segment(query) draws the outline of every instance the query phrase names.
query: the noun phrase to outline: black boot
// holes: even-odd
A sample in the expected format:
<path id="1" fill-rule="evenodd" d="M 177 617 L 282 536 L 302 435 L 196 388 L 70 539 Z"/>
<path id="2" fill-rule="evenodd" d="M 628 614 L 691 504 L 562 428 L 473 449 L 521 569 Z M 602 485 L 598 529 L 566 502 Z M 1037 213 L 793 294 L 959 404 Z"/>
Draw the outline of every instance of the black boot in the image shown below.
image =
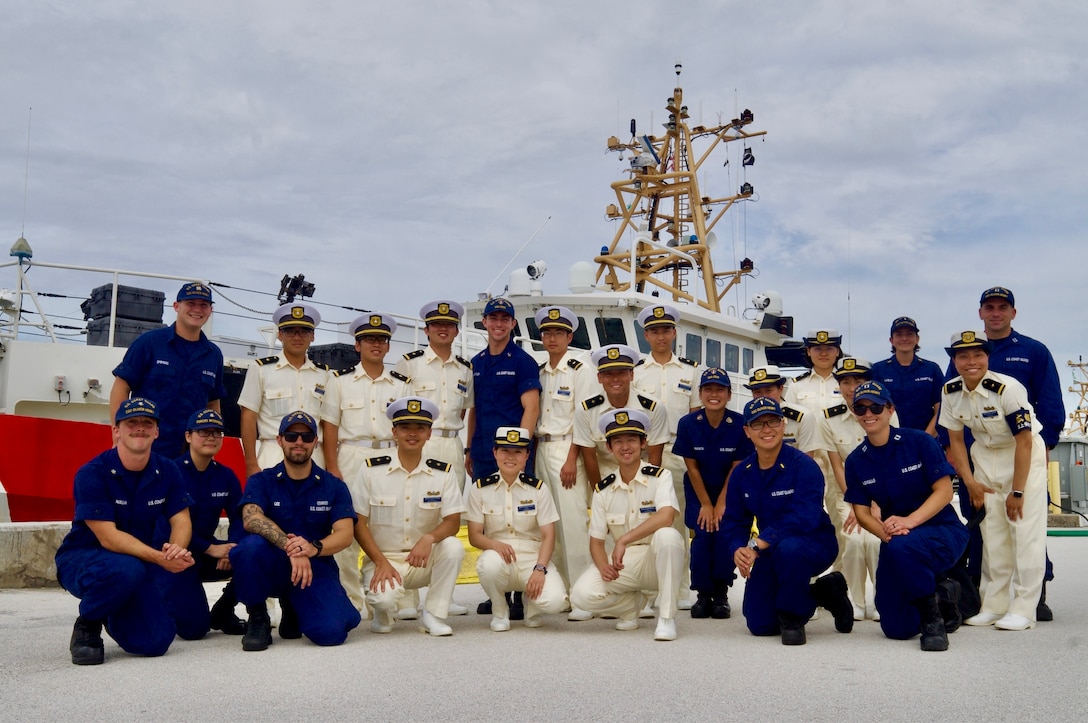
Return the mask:
<path id="1" fill-rule="evenodd" d="M 711 617 L 715 619 L 728 619 L 731 614 L 731 610 L 727 595 L 728 591 L 728 584 L 722 583 L 716 583 L 712 594 Z"/>
<path id="2" fill-rule="evenodd" d="M 241 620 L 234 611 L 238 601 L 233 586 L 233 582 L 228 582 L 220 598 L 213 606 L 210 612 L 210 627 L 214 630 L 219 630 L 228 635 L 244 635 L 246 628 L 245 621 Z"/>
<path id="3" fill-rule="evenodd" d="M 520 592 L 507 593 L 506 596 L 509 607 L 510 615 L 509 613 L 510 620 L 517 621 L 524 619 L 524 613 L 523 594 Z"/>
<path id="4" fill-rule="evenodd" d="M 918 611 L 921 619 L 920 624 L 920 646 L 922 651 L 947 651 L 949 643 L 945 626 L 938 603 L 937 595 L 936 594 L 915 600 L 911 603 Z"/>
<path id="5" fill-rule="evenodd" d="M 803 617 L 780 611 L 778 614 L 780 625 L 782 644 L 791 646 L 802 645 L 806 644 L 806 638 L 805 625 L 807 621 Z"/>
<path id="6" fill-rule="evenodd" d="M 1053 613 L 1046 601 L 1046 581 L 1043 581 L 1041 596 L 1037 608 L 1037 621 L 1044 622 L 1053 621 Z"/>
<path id="7" fill-rule="evenodd" d="M 271 623 L 265 602 L 256 605 L 247 605 L 247 610 L 249 617 L 245 633 L 242 639 L 242 647 L 244 651 L 264 651 L 272 644 Z"/>
<path id="8" fill-rule="evenodd" d="M 92 621 L 82 617 L 77 617 L 74 626 L 70 642 L 70 650 L 72 663 L 76 665 L 97 665 L 104 663 L 104 646 L 101 634 L 103 624 L 99 621 Z"/>
<path id="9" fill-rule="evenodd" d="M 847 586 L 844 576 L 839 572 L 832 572 L 817 579 L 811 586 L 810 590 L 818 605 L 828 610 L 833 616 L 835 623 L 836 630 L 841 633 L 851 633 L 853 626 L 853 607 L 848 596 Z"/>
<path id="10" fill-rule="evenodd" d="M 939 610 L 945 626 L 946 633 L 952 633 L 959 629 L 962 623 L 962 616 L 959 605 L 962 589 L 958 581 L 947 578 L 938 583 L 936 593 Z"/>
<path id="11" fill-rule="evenodd" d="M 701 591 L 697 591 L 697 599 L 690 609 L 690 616 L 695 619 L 703 619 L 710 618 L 712 610 L 712 599 L 710 594 Z"/>
<path id="12" fill-rule="evenodd" d="M 281 616 L 278 628 L 279 634 L 282 639 L 299 639 L 302 635 L 299 624 L 297 612 L 287 596 L 279 598 L 281 610 Z"/>

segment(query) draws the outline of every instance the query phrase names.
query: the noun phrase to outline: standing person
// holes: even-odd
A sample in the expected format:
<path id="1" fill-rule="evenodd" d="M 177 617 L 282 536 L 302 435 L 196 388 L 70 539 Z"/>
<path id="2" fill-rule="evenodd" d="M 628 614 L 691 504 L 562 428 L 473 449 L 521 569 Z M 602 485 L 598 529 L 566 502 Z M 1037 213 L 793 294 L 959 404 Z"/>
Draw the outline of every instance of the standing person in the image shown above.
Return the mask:
<path id="1" fill-rule="evenodd" d="M 966 331 L 953 335 L 947 350 L 959 375 L 944 387 L 939 424 L 949 431 L 949 457 L 966 488 L 974 509 L 986 507 L 982 525 L 982 611 L 964 622 L 970 625 L 993 625 L 1004 630 L 1024 630 L 1034 626 L 1044 577 L 1047 494 L 1046 448 L 1040 435 L 1041 425 L 1035 419 L 1023 385 L 1011 377 L 988 370 L 991 343 L 973 331 Z M 974 437 L 969 460 L 963 430 L 970 429 Z"/>
<path id="2" fill-rule="evenodd" d="M 875 380 L 860 384 L 851 395 L 851 411 L 865 431 L 866 439 L 846 458 L 847 501 L 852 504 L 859 524 L 880 540 L 879 563 L 876 573 L 876 606 L 881 613 L 880 624 L 887 638 L 909 639 L 920 633 L 922 651 L 948 650 L 947 631 L 938 600 L 939 578 L 956 563 L 966 546 L 967 530 L 951 506 L 953 470 L 935 440 L 926 431 L 892 427 L 894 409 L 889 390 Z"/>
<path id="3" fill-rule="evenodd" d="M 592 562 L 589 554 L 588 515 L 590 487 L 578 446 L 573 442 L 574 416 L 579 403 L 601 393 L 601 387 L 593 377 L 592 368 L 583 355 L 570 350 L 569 346 L 580 323 L 576 315 L 564 306 L 548 306 L 537 311 L 534 319 L 549 359 L 539 366 L 542 386 L 540 419 L 536 432 L 536 472 L 548 487 L 559 514 L 556 554 L 554 558 L 563 581 L 571 585 Z M 572 608 L 567 620 L 582 621 L 592 618 L 587 611 Z"/>
<path id="4" fill-rule="evenodd" d="M 810 580 L 828 567 L 838 553 L 833 527 L 822 503 L 824 485 L 821 470 L 809 456 L 783 443 L 783 416 L 779 404 L 766 396 L 749 401 L 744 410 L 745 431 L 756 451 L 734 469 L 727 488 L 726 507 L 722 525 L 738 571 L 747 579 L 743 604 L 747 627 L 754 636 L 780 635 L 783 645 L 806 644 L 805 625 L 819 605 L 831 611 L 838 632 L 850 633 L 854 623 L 845 580 L 839 571 L 825 575 L 810 584 Z M 757 522 L 758 533 L 751 532 Z"/>
<path id="5" fill-rule="evenodd" d="M 392 402 L 409 394 L 411 380 L 401 373 L 388 370 L 383 364 L 398 324 L 391 316 L 381 313 L 366 313 L 357 317 L 350 326 L 350 332 L 355 339 L 355 349 L 360 355 L 360 363 L 351 368 L 334 372 L 330 379 L 321 409 L 321 427 L 324 456 L 331 474 L 352 484 L 368 459 L 386 455 L 394 445 L 392 427 L 385 412 Z M 347 547 L 335 556 L 343 586 L 356 609 L 363 610 L 365 602 L 361 586 L 359 545 L 351 538 Z"/>
<path id="6" fill-rule="evenodd" d="M 179 291 L 173 307 L 177 314 L 176 322 L 167 327 L 146 332 L 138 337 L 127 350 L 122 361 L 113 371 L 115 379 L 110 394 L 110 414 L 114 418 L 122 402 L 132 394 L 155 402 L 159 416 L 159 435 L 154 444 L 154 451 L 172 460 L 185 452 L 184 426 L 193 412 L 206 408 L 221 412 L 220 401 L 226 394 L 223 378 L 223 354 L 204 334 L 202 329 L 211 317 L 213 306 L 212 290 L 202 283 L 187 283 Z"/>
<path id="7" fill-rule="evenodd" d="M 418 629 L 433 636 L 449 636 L 453 629 L 445 622 L 465 550 L 456 537 L 464 507 L 462 495 L 449 462 L 423 458 L 423 450 L 440 409 L 429 399 L 409 396 L 397 400 L 387 408 L 386 415 L 392 421 L 397 453 L 370 459 L 351 483 L 352 496 L 358 517 L 354 534 L 366 555 L 363 577 L 368 603 L 374 612 L 371 629 L 375 634 L 392 632 L 394 609 L 407 591 L 429 586 Z"/>
<path id="8" fill-rule="evenodd" d="M 894 355 L 877 363 L 873 369 L 873 377 L 881 382 L 896 401 L 896 409 L 900 422 L 899 427 L 921 430 L 935 438 L 941 390 L 943 386 L 944 374 L 936 363 L 919 357 L 919 328 L 911 317 L 902 316 L 895 319 L 891 324 L 889 341 Z"/>
<path id="9" fill-rule="evenodd" d="M 752 367 L 746 389 L 750 390 L 753 398 L 768 397 L 777 402 L 784 416 L 784 443 L 796 448 L 812 457 L 823 448 L 818 419 L 818 411 L 808 411 L 804 408 L 785 402 L 783 398 L 786 379 L 775 365 Z"/>
<path id="10" fill-rule="evenodd" d="M 541 614 L 561 612 L 567 601 L 566 589 L 552 562 L 559 516 L 549 491 L 542 481 L 523 473 L 529 457 L 530 436 L 527 430 L 514 427 L 501 427 L 496 431 L 494 455 L 499 465 L 499 473 L 479 480 L 468 491 L 466 518 L 471 544 L 481 551 L 476 566 L 480 581 L 492 604 L 491 631 L 502 632 L 510 630 L 510 611 L 504 594 L 523 590 L 526 599 L 524 625 L 530 629 L 542 626 Z"/>
<path id="11" fill-rule="evenodd" d="M 617 469 L 595 485 L 590 522 L 590 548 L 594 564 L 583 573 L 571 591 L 572 605 L 599 615 L 617 616 L 616 630 L 637 630 L 640 611 L 645 605 L 647 591 L 657 591 L 659 614 L 654 640 L 671 641 L 677 636 L 675 619 L 686 546 L 682 537 L 671 525 L 678 506 L 668 470 L 654 465 L 643 465 L 642 454 L 646 447 L 650 418 L 642 409 L 623 408 L 610 411 L 599 419 L 599 428 L 618 464 Z M 610 535 L 614 544 L 611 554 L 607 553 L 605 540 Z"/>
<path id="12" fill-rule="evenodd" d="M 153 401 L 134 396 L 121 402 L 115 414 L 113 432 L 117 445 L 83 465 L 76 474 L 74 485 L 75 513 L 73 525 L 55 555 L 59 585 L 81 600 L 70 643 L 71 661 L 77 665 L 96 665 L 104 662 L 103 625 L 124 651 L 137 655 L 160 656 L 166 653 L 177 632 L 158 585 L 158 568 L 177 575 L 195 563 L 188 549 L 192 529 L 188 510 L 191 500 L 174 463 L 151 450 L 158 433 L 158 410 Z M 152 547 L 154 534 L 161 519 L 169 529 L 169 539 L 159 547 Z"/>
<path id="13" fill-rule="evenodd" d="M 731 382 L 727 373 L 721 368 L 709 368 L 702 373 L 699 385 L 699 392 L 702 408 L 683 417 L 678 426 L 674 452 L 685 460 L 684 492 L 686 497 L 685 525 L 695 533 L 690 548 L 690 571 L 691 587 L 697 592 L 697 600 L 691 608 L 691 618 L 729 618 L 731 613 L 727 593 L 735 578 L 733 562 L 721 524 L 725 511 L 726 490 L 730 473 L 741 460 L 755 451 L 743 430 L 743 416 L 726 408 L 731 398 Z"/>
<path id="14" fill-rule="evenodd" d="M 405 354 L 397 361 L 396 371 L 411 380 L 411 394 L 429 399 L 437 405 L 440 412 L 434 423 L 424 453 L 427 457 L 449 462 L 453 467 L 455 477 L 463 488 L 465 483 L 464 446 L 460 437 L 466 411 L 472 404 L 473 394 L 472 362 L 453 353 L 453 345 L 459 334 L 459 326 L 464 314 L 464 307 L 455 301 L 438 300 L 424 305 L 420 312 L 429 346 Z"/>
<path id="15" fill-rule="evenodd" d="M 282 349 L 281 353 L 259 359 L 247 371 L 239 399 L 241 429 L 240 433 L 247 475 L 251 476 L 282 461 L 282 450 L 276 441 L 279 423 L 285 415 L 294 410 L 302 410 L 319 420 L 329 377 L 328 365 L 311 362 L 307 353 L 314 339 L 316 326 L 322 321 L 318 310 L 309 304 L 294 302 L 279 306 L 273 315 Z M 317 464 L 324 465 L 324 455 L 319 443 L 313 458 Z"/>
<path id="16" fill-rule="evenodd" d="M 290 621 L 285 613 L 278 628 L 281 639 L 306 637 L 319 646 L 341 645 L 360 621 L 359 612 L 352 606 L 338 580 L 337 567 L 331 556 L 348 546 L 355 518 L 350 495 L 344 482 L 311 461 L 318 439 L 318 422 L 306 412 L 294 411 L 281 420 L 277 440 L 283 450 L 283 462 L 248 478 L 240 509 L 246 534 L 229 553 L 239 600 L 246 605 L 249 617 L 241 648 L 246 651 L 263 651 L 272 644 L 271 625 L 266 602 L 271 596 L 290 601 L 284 608 L 294 611 Z"/>
<path id="17" fill-rule="evenodd" d="M 177 574 L 163 573 L 164 597 L 176 624 L 179 636 L 190 640 L 201 639 L 211 629 L 220 630 L 229 635 L 243 635 L 246 624 L 234 614 L 238 600 L 233 581 L 227 582 L 219 599 L 210 610 L 202 583 L 229 580 L 233 573 L 228 555 L 244 532 L 241 521 L 240 504 L 242 493 L 240 482 L 232 470 L 214 459 L 222 447 L 226 428 L 222 417 L 217 411 L 205 409 L 192 414 L 187 425 L 186 439 L 189 451 L 175 461 L 193 503 L 189 510 L 192 526 L 192 537 L 188 548 L 195 562 L 193 566 Z M 217 539 L 216 534 L 223 511 L 229 519 L 227 540 Z M 158 539 L 166 539 L 169 533 L 166 525 L 160 523 Z"/>
<path id="18" fill-rule="evenodd" d="M 539 417 L 541 388 L 538 365 L 533 358 L 513 341 L 513 333 L 516 323 L 513 305 L 505 298 L 495 297 L 486 302 L 483 313 L 483 324 L 487 334 L 488 346 L 472 358 L 472 366 L 474 383 L 473 406 L 468 412 L 467 433 L 469 447 L 466 451 L 465 467 L 472 478 L 483 478 L 496 472 L 498 468 L 492 454 L 492 440 L 498 426 L 516 426 L 535 431 Z"/>

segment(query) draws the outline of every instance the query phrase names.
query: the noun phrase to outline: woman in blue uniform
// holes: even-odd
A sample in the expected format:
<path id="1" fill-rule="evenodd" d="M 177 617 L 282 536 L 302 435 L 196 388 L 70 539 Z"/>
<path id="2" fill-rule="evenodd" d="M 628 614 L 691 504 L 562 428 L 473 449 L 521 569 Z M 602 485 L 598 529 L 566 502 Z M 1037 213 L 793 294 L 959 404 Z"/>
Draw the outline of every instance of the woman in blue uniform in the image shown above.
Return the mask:
<path id="1" fill-rule="evenodd" d="M 939 608 L 937 594 L 938 578 L 956 563 L 966 546 L 968 532 L 950 505 L 953 493 L 950 474 L 954 471 L 934 439 L 923 431 L 890 427 L 893 410 L 892 398 L 881 382 L 869 381 L 856 388 L 852 407 L 868 437 L 846 460 L 845 471 L 847 484 L 846 501 L 852 504 L 858 523 L 881 540 L 875 601 L 884 635 L 894 639 L 908 639 L 921 632 L 921 650 L 942 651 L 949 648 L 946 627 Z"/>

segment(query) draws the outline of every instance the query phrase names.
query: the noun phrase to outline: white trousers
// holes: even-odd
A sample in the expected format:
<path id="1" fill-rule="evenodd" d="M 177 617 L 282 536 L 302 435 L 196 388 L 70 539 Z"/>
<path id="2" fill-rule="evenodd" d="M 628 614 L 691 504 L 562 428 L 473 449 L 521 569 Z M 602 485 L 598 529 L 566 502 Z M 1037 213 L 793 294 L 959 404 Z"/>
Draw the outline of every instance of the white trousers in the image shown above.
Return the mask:
<path id="1" fill-rule="evenodd" d="M 570 598 L 572 606 L 603 616 L 614 616 L 622 620 L 635 620 L 645 601 L 643 591 L 658 591 L 658 608 L 660 618 L 675 619 L 679 591 L 684 565 L 685 544 L 680 534 L 671 526 L 654 531 L 649 544 L 631 546 L 626 549 L 623 562 L 624 567 L 615 581 L 604 582 L 595 564 L 588 568 L 577 581 L 571 591 Z"/>
<path id="2" fill-rule="evenodd" d="M 588 532 L 590 493 L 588 481 L 580 456 L 577 460 L 576 480 L 574 486 L 568 489 L 564 487 L 560 479 L 560 471 L 565 461 L 571 444 L 571 440 L 538 443 L 536 455 L 535 472 L 547 485 L 553 497 L 560 519 L 557 525 L 557 544 L 552 559 L 564 581 L 571 584 L 592 564 L 589 548 L 589 536 Z"/>
<path id="3" fill-rule="evenodd" d="M 427 567 L 423 568 L 412 567 L 406 562 L 407 552 L 387 553 L 386 557 L 402 577 L 402 585 L 387 586 L 384 590 L 372 591 L 369 586 L 375 570 L 375 564 L 368 559 L 363 569 L 363 586 L 366 591 L 366 601 L 374 610 L 391 613 L 396 610 L 401 599 L 412 591 L 429 586 L 424 607 L 436 618 L 446 618 L 465 552 L 462 544 L 457 538 L 450 536 L 434 545 Z"/>
<path id="4" fill-rule="evenodd" d="M 509 617 L 509 610 L 504 593 L 519 591 L 523 592 L 537 560 L 536 554 L 525 547 L 515 550 L 518 559 L 507 564 L 495 550 L 487 550 L 480 552 L 476 567 L 481 585 L 492 603 L 492 614 L 497 617 Z M 549 563 L 542 591 L 536 600 L 530 599 L 527 595 L 523 597 L 526 618 L 532 618 L 542 614 L 552 614 L 560 612 L 565 608 L 567 601 L 566 588 L 553 563 Z"/>

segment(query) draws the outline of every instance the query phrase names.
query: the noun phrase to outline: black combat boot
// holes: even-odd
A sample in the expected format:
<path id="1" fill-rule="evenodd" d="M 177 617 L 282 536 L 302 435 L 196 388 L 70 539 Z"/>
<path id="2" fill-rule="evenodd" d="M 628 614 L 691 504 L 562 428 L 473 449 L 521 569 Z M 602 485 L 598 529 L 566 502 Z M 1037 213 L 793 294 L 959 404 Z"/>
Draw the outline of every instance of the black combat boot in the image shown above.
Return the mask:
<path id="1" fill-rule="evenodd" d="M 939 610 L 945 626 L 946 633 L 952 633 L 959 629 L 962 623 L 962 616 L 959 605 L 962 589 L 958 581 L 947 578 L 938 582 L 936 593 Z"/>
<path id="2" fill-rule="evenodd" d="M 846 581 L 841 572 L 832 572 L 817 579 L 810 587 L 811 592 L 818 605 L 828 610 L 833 616 L 835 623 L 836 630 L 841 633 L 850 633 L 853 628 L 853 606 L 849 599 Z"/>
<path id="3" fill-rule="evenodd" d="M 806 644 L 806 638 L 805 625 L 807 620 L 803 617 L 781 611 L 779 611 L 778 616 L 780 624 L 781 636 L 782 644 L 791 646 L 802 645 Z"/>
<path id="4" fill-rule="evenodd" d="M 256 605 L 247 605 L 247 610 L 249 617 L 245 633 L 242 639 L 242 646 L 244 651 L 264 651 L 272 644 L 271 623 L 265 602 Z"/>
<path id="5" fill-rule="evenodd" d="M 918 610 L 921 619 L 920 624 L 920 646 L 922 651 L 947 651 L 949 643 L 945 626 L 938 603 L 937 594 L 913 600 L 911 604 Z"/>
<path id="6" fill-rule="evenodd" d="M 70 650 L 72 663 L 76 665 L 97 665 L 104 663 L 104 644 L 101 636 L 102 626 L 102 621 L 92 621 L 82 617 L 77 617 L 74 626 L 70 642 Z"/>
<path id="7" fill-rule="evenodd" d="M 212 607 L 210 613 L 210 627 L 214 630 L 219 630 L 228 635 L 243 635 L 246 630 L 246 623 L 237 616 L 234 611 L 238 601 L 233 586 L 233 582 L 228 582 L 220 598 Z"/>
<path id="8" fill-rule="evenodd" d="M 690 616 L 694 619 L 705 619 L 711 617 L 712 607 L 712 598 L 710 594 L 702 591 L 697 591 L 697 598 L 690 610 Z"/>
<path id="9" fill-rule="evenodd" d="M 281 615 L 278 627 L 279 636 L 283 639 L 299 639 L 302 635 L 299 624 L 297 612 L 289 598 L 285 595 L 279 599 L 281 610 Z"/>
<path id="10" fill-rule="evenodd" d="M 727 598 L 728 590 L 728 584 L 724 583 L 715 583 L 714 590 L 712 594 L 711 617 L 715 619 L 728 619 L 731 614 L 731 608 Z"/>
<path id="11" fill-rule="evenodd" d="M 509 616 L 512 621 L 524 620 L 524 609 L 523 596 L 522 592 L 515 592 L 513 593 L 507 593 L 506 596 L 510 612 Z"/>
<path id="12" fill-rule="evenodd" d="M 1044 622 L 1054 621 L 1053 613 L 1046 601 L 1046 581 L 1044 580 L 1040 599 L 1037 605 L 1037 621 Z"/>

